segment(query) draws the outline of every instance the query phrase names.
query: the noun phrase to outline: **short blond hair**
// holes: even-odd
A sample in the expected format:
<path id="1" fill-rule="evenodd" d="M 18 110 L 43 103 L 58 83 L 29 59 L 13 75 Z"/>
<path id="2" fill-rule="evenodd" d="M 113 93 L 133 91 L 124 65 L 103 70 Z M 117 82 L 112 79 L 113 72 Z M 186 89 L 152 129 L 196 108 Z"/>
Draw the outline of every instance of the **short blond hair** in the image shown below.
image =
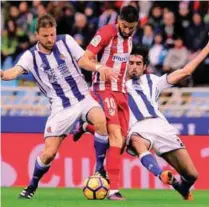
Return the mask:
<path id="1" fill-rule="evenodd" d="M 36 31 L 38 32 L 40 28 L 55 27 L 57 27 L 57 25 L 56 21 L 53 16 L 50 15 L 50 14 L 46 14 L 38 18 L 36 26 Z"/>

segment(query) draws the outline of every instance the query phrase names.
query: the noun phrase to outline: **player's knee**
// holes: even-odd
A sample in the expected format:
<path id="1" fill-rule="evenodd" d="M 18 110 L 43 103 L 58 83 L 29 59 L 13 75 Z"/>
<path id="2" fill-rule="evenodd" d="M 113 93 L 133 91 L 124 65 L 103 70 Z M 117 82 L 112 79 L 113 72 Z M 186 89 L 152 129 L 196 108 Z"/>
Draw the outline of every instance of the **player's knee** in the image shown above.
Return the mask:
<path id="1" fill-rule="evenodd" d="M 141 141 L 139 138 L 139 137 L 133 135 L 132 137 L 131 135 L 131 139 L 132 143 L 140 143 Z"/>
<path id="2" fill-rule="evenodd" d="M 139 145 L 144 147 L 142 148 L 146 148 L 148 150 L 150 147 L 150 143 L 151 145 L 150 141 L 146 140 L 138 135 L 132 135 L 131 137 L 131 141 L 133 145 Z"/>
<path id="3" fill-rule="evenodd" d="M 94 124 L 95 127 L 97 132 L 100 132 L 98 133 L 102 134 L 106 135 L 107 134 L 106 119 L 107 118 L 100 116 L 102 117 L 98 117 L 98 118 Z"/>
<path id="4" fill-rule="evenodd" d="M 142 143 L 139 138 L 140 137 L 135 136 L 131 136 L 130 142 L 132 147 L 135 148 L 137 147 L 135 146 L 141 145 L 139 144 L 143 144 Z"/>

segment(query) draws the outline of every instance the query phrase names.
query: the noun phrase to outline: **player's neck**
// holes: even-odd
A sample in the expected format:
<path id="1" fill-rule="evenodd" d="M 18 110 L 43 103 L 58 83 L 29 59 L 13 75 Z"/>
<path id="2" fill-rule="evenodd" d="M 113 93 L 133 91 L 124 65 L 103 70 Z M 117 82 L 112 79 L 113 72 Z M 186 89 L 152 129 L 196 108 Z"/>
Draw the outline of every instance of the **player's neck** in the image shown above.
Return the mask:
<path id="1" fill-rule="evenodd" d="M 45 54 L 50 54 L 52 50 L 47 49 L 44 47 L 38 42 L 38 47 L 39 51 Z"/>

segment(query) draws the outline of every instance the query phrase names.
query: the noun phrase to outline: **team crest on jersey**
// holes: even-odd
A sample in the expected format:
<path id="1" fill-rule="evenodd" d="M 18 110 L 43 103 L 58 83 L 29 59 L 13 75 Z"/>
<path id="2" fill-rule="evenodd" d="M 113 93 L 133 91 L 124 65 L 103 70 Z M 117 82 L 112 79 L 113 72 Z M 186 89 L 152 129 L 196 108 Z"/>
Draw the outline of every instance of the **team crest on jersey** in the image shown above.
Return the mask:
<path id="1" fill-rule="evenodd" d="M 60 59 L 65 60 L 67 58 L 62 54 L 60 54 Z"/>
<path id="2" fill-rule="evenodd" d="M 109 111 L 110 116 L 114 116 L 115 114 L 115 109 L 114 108 L 110 108 Z"/>
<path id="3" fill-rule="evenodd" d="M 133 88 L 137 91 L 142 91 L 142 87 L 138 84 L 133 84 Z"/>
<path id="4" fill-rule="evenodd" d="M 95 47 L 97 47 L 101 41 L 101 36 L 100 35 L 96 35 L 91 41 L 90 44 L 94 46 Z"/>
<path id="5" fill-rule="evenodd" d="M 44 63 L 43 63 L 39 66 L 42 68 L 46 68 L 46 64 Z"/>
<path id="6" fill-rule="evenodd" d="M 52 131 L 51 127 L 48 127 L 47 130 L 48 133 L 51 133 Z"/>

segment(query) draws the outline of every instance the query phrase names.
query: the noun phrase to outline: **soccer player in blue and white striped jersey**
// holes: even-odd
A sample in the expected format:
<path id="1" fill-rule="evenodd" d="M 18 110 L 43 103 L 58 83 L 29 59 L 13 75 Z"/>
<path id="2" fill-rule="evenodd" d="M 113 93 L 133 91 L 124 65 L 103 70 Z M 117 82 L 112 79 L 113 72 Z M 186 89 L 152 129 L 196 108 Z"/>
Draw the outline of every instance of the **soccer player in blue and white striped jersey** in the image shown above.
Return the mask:
<path id="1" fill-rule="evenodd" d="M 198 176 L 197 171 L 188 153 L 179 137 L 178 137 L 177 132 L 168 122 L 158 108 L 158 99 L 159 95 L 163 89 L 171 87 L 192 74 L 200 63 L 206 58 L 209 53 L 209 42 L 202 51 L 191 61 L 184 67 L 169 74 L 166 74 L 160 77 L 150 74 L 145 74 L 148 57 L 148 51 L 142 48 L 137 48 L 133 49 L 129 60 L 128 69 L 128 80 L 126 84 L 128 92 L 130 114 L 129 133 L 127 141 L 127 152 L 130 154 L 139 156 L 142 164 L 156 176 L 157 176 L 165 183 L 171 184 L 182 196 L 186 200 L 192 200 L 192 195 L 189 188 L 194 184 Z M 148 150 L 153 148 L 157 155 L 161 156 L 163 158 L 173 167 L 174 167 L 181 177 L 181 181 L 179 182 L 174 178 L 171 172 L 162 170 L 153 156 Z"/>
<path id="2" fill-rule="evenodd" d="M 192 195 L 189 188 L 194 184 L 198 176 L 198 174 L 190 157 L 181 140 L 177 135 L 177 131 L 170 125 L 162 113 L 158 110 L 158 97 L 163 89 L 171 87 L 183 79 L 191 75 L 209 53 L 209 42 L 202 51 L 190 62 L 186 66 L 167 75 L 167 74 L 160 77 L 150 74 L 145 74 L 148 58 L 148 51 L 142 48 L 133 48 L 130 57 L 128 67 L 128 79 L 126 83 L 128 94 L 128 100 L 130 113 L 129 132 L 127 139 L 127 152 L 134 156 L 139 156 L 141 163 L 154 175 L 160 178 L 162 182 L 173 186 L 182 196 L 186 200 L 192 200 Z M 153 148 L 157 154 L 163 158 L 173 167 L 174 167 L 181 177 L 181 182 L 177 181 L 170 171 L 163 171 L 152 154 L 148 151 Z M 80 127 L 83 129 L 78 131 L 77 136 L 74 136 L 74 141 L 79 140 L 84 132 L 87 131 L 93 134 L 95 129 L 95 127 L 89 124 L 85 123 Z"/>
<path id="3" fill-rule="evenodd" d="M 54 18 L 48 14 L 39 18 L 37 22 L 36 35 L 38 41 L 36 45 L 25 52 L 21 57 L 16 66 L 5 71 L 0 72 L 2 80 L 11 80 L 17 78 L 20 74 L 31 72 L 35 79 L 39 88 L 46 97 L 48 97 L 51 105 L 51 114 L 48 119 L 45 128 L 44 136 L 45 140 L 45 146 L 41 154 L 37 158 L 33 175 L 29 185 L 20 193 L 20 197 L 28 199 L 32 198 L 38 186 L 39 181 L 42 177 L 49 169 L 52 162 L 65 136 L 66 136 L 71 132 L 76 121 L 80 119 L 88 121 L 95 124 L 96 128 L 94 143 L 96 155 L 97 164 L 101 164 L 104 160 L 105 155 L 108 145 L 108 138 L 106 126 L 106 117 L 100 105 L 91 97 L 89 89 L 81 73 L 80 67 L 90 71 L 98 71 L 104 81 L 117 79 L 117 76 L 111 68 L 91 61 L 84 57 L 84 51 L 75 41 L 70 35 L 56 35 L 56 22 Z"/>

